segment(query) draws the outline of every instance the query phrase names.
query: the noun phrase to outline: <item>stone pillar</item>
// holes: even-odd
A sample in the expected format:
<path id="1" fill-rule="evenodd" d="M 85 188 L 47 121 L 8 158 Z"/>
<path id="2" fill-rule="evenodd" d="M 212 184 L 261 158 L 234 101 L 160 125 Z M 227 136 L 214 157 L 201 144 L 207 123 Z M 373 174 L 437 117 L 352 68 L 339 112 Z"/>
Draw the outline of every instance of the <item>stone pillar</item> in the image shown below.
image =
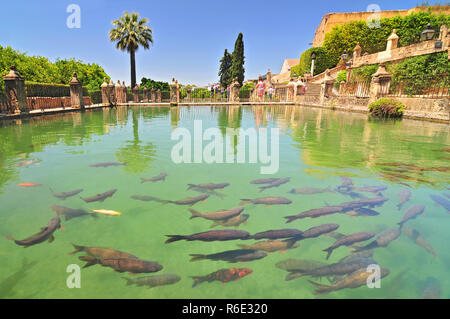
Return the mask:
<path id="1" fill-rule="evenodd" d="M 188 103 L 189 102 L 191 101 L 191 93 L 192 89 L 193 88 L 189 87 L 187 88 L 186 89 L 186 95 L 187 93 L 186 97 Z"/>
<path id="2" fill-rule="evenodd" d="M 108 89 L 109 105 L 115 105 L 117 102 L 115 91 L 115 86 L 112 80 L 113 79 L 111 79 L 108 85 Z"/>
<path id="3" fill-rule="evenodd" d="M 120 80 L 118 80 L 116 85 L 115 88 L 115 94 L 117 103 L 121 103 L 120 104 L 124 103 L 123 92 L 122 87 L 120 83 Z"/>
<path id="4" fill-rule="evenodd" d="M 106 78 L 107 77 L 104 77 L 104 81 L 101 86 L 102 106 L 103 105 L 109 105 L 108 90 L 108 84 Z"/>
<path id="5" fill-rule="evenodd" d="M 161 89 L 159 89 L 157 90 L 156 99 L 156 103 L 160 103 L 162 102 L 162 98 Z"/>
<path id="6" fill-rule="evenodd" d="M 155 103 L 156 101 L 156 92 L 153 87 L 151 90 L 151 101 L 149 102 Z"/>
<path id="7" fill-rule="evenodd" d="M 133 89 L 133 102 L 135 103 L 139 103 L 139 88 L 137 83 Z"/>
<path id="8" fill-rule="evenodd" d="M 396 29 L 394 29 L 392 34 L 391 35 L 388 39 L 387 42 L 387 46 L 386 51 L 390 51 L 393 49 L 399 48 L 398 47 L 399 37 L 396 33 Z"/>
<path id="9" fill-rule="evenodd" d="M 324 105 L 327 98 L 331 97 L 330 96 L 331 91 L 335 81 L 330 75 L 330 71 L 328 68 L 325 72 L 325 76 L 321 84 L 320 104 Z"/>
<path id="10" fill-rule="evenodd" d="M 17 114 L 24 113 L 28 113 L 28 109 L 27 102 L 25 86 L 24 80 L 16 70 L 16 66 L 11 66 L 10 71 L 4 78 L 7 103 L 9 107 L 9 112 Z"/>
<path id="11" fill-rule="evenodd" d="M 148 89 L 145 87 L 144 86 L 143 93 L 143 102 L 148 103 L 149 101 Z"/>
<path id="12" fill-rule="evenodd" d="M 359 42 L 358 42 L 353 52 L 353 59 L 361 57 L 362 51 L 362 49 Z"/>
<path id="13" fill-rule="evenodd" d="M 173 77 L 172 82 L 170 85 L 170 105 L 173 106 L 177 106 L 178 102 L 177 89 L 177 83 L 176 83 L 174 78 Z"/>
<path id="14" fill-rule="evenodd" d="M 389 93 L 392 76 L 389 72 L 386 71 L 385 64 L 381 63 L 376 73 L 372 75 L 372 79 L 370 89 L 370 95 L 369 104 L 375 101 L 379 98 Z"/>
<path id="15" fill-rule="evenodd" d="M 82 83 L 78 80 L 76 71 L 75 73 L 74 71 L 73 76 L 73 77 L 69 84 L 70 86 L 71 106 L 73 108 L 78 108 L 83 109 L 85 108 L 84 103 L 83 94 Z"/>
<path id="16" fill-rule="evenodd" d="M 122 88 L 122 93 L 123 103 L 128 103 L 127 87 L 126 86 L 124 81 L 122 81 L 121 90 Z"/>
<path id="17" fill-rule="evenodd" d="M 178 82 L 176 79 L 176 90 L 177 104 L 181 103 L 180 102 L 180 91 Z"/>
<path id="18" fill-rule="evenodd" d="M 238 103 L 239 103 L 239 91 L 240 85 L 238 81 L 237 77 L 236 77 L 231 85 L 231 102 Z"/>

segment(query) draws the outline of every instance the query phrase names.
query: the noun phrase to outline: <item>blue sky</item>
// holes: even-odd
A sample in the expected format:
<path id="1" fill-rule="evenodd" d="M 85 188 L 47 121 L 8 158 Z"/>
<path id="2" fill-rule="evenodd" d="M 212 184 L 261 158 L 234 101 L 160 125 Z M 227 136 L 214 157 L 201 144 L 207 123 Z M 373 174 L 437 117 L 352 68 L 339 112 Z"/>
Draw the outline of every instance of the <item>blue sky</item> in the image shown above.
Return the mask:
<path id="1" fill-rule="evenodd" d="M 310 47 L 315 31 L 324 14 L 331 12 L 343 12 L 366 11 L 368 4 L 376 3 L 384 10 L 407 9 L 417 6 L 418 0 L 382 0 L 360 1 L 351 0 L 281 1 L 255 1 L 241 0 L 211 1 L 196 0 L 192 1 L 90 0 L 43 0 L 35 1 L 16 0 L 2 2 L 2 16 L 0 23 L 2 33 L 0 45 L 12 47 L 28 54 L 45 56 L 51 59 L 75 57 L 87 62 L 94 62 L 102 65 L 107 73 L 115 80 L 120 79 L 130 83 L 129 54 L 116 50 L 114 45 L 108 41 L 108 33 L 111 26 L 111 21 L 121 16 L 124 11 L 134 11 L 149 19 L 149 26 L 153 29 L 154 45 L 148 50 L 139 50 L 136 57 L 137 63 L 137 80 L 144 76 L 157 80 L 169 81 L 174 76 L 183 84 L 198 84 L 203 85 L 217 81 L 218 65 L 226 47 L 232 53 L 235 40 L 240 31 L 244 34 L 246 78 L 254 78 L 270 69 L 275 73 L 279 72 L 284 58 L 298 58 L 303 51 Z M 81 29 L 67 29 L 66 21 L 69 14 L 65 10 L 69 4 L 78 4 L 81 9 Z"/>

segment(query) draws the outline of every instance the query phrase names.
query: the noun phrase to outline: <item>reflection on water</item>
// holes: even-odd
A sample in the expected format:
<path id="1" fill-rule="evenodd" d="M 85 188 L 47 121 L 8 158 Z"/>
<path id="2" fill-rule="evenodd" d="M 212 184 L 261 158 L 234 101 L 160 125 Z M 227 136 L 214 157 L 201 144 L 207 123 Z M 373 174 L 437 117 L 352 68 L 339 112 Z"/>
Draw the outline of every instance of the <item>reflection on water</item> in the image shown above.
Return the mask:
<path id="1" fill-rule="evenodd" d="M 39 117 L 0 123 L 0 235 L 22 239 L 36 233 L 55 216 L 51 206 L 76 215 L 73 219 L 61 221 L 67 230 L 54 232 L 55 240 L 23 249 L 7 239 L 0 240 L 0 275 L 0 297 L 8 298 L 315 298 L 314 291 L 331 289 L 310 285 L 308 276 L 299 271 L 340 262 L 359 246 L 337 248 L 328 262 L 323 251 L 344 235 L 365 231 L 383 234 L 396 227 L 410 207 L 425 205 L 425 216 L 417 215 L 407 221 L 400 236 L 392 239 L 387 247 L 377 245 L 370 257 L 390 271 L 381 289 L 340 289 L 319 297 L 324 298 L 411 298 L 448 297 L 450 284 L 448 269 L 450 257 L 446 243 L 450 240 L 448 206 L 450 129 L 448 125 L 410 120 L 392 121 L 367 120 L 366 115 L 290 106 L 203 106 L 166 108 L 124 107 Z M 238 136 L 227 136 L 227 128 L 280 128 L 280 171 L 274 176 L 259 176 L 259 164 L 174 164 L 170 158 L 171 147 L 177 142 L 169 138 L 176 127 L 192 129 L 194 120 L 202 120 L 203 128 L 217 127 L 237 154 Z M 88 253 L 83 260 L 95 259 L 97 264 L 82 270 L 82 289 L 67 289 L 65 268 L 71 263 L 84 264 L 74 255 L 66 255 L 73 250 L 72 244 L 94 247 L 106 247 L 131 254 L 142 260 L 158 262 L 164 269 L 137 278 L 132 282 L 155 288 L 148 290 L 129 284 L 119 277 L 133 278 L 114 273 L 103 257 Z M 310 230 L 311 237 L 294 240 L 290 237 L 237 241 L 180 241 L 166 245 L 167 235 L 190 235 L 216 229 L 235 229 L 253 234 L 288 228 Z M 226 220 L 215 220 L 206 213 L 238 207 L 243 199 L 257 199 L 265 196 L 287 198 L 291 204 L 270 206 L 246 204 L 242 214 Z M 286 228 L 285 217 L 316 209 L 328 210 L 343 204 L 355 206 L 336 214 L 325 214 L 321 217 L 296 220 Z M 269 184 L 253 185 L 249 182 L 263 178 L 288 178 L 275 187 L 269 187 L 261 194 L 258 188 Z M 167 203 L 201 195 L 210 194 L 205 203 L 198 200 L 190 213 L 187 206 Z M 375 207 L 347 203 L 376 196 L 387 197 L 387 202 Z M 86 203 L 79 199 L 112 190 L 118 191 L 103 201 Z M 84 217 L 90 210 L 121 212 L 120 216 L 98 215 L 94 218 Z M 58 192 L 83 191 L 64 200 L 53 197 L 50 188 Z M 103 162 L 119 162 L 127 165 L 95 168 L 89 165 Z M 341 277 L 333 276 L 320 282 L 325 285 L 339 285 Z M 331 224 L 339 226 L 336 232 L 315 236 Z M 208 282 L 194 289 L 191 276 Z M 165 178 L 141 183 L 142 176 L 148 178 L 166 174 Z M 215 189 L 212 183 L 230 183 L 225 189 Z M 289 273 L 275 265 L 298 267 Z M 17 185 L 41 184 L 35 187 L 21 187 Z M 222 211 L 218 215 L 234 212 Z M 210 257 L 194 258 L 190 255 Z"/>

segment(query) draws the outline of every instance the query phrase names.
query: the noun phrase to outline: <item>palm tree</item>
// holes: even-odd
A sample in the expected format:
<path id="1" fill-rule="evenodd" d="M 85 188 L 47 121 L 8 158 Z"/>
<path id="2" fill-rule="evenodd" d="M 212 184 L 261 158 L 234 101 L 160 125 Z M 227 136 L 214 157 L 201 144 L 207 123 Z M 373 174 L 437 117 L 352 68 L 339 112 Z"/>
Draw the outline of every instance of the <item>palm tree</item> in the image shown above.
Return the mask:
<path id="1" fill-rule="evenodd" d="M 130 54 L 131 70 L 131 84 L 133 89 L 136 84 L 136 74 L 135 53 L 141 45 L 145 49 L 149 49 L 151 43 L 153 43 L 152 29 L 145 25 L 149 20 L 145 18 L 139 19 L 139 14 L 134 12 L 130 14 L 126 11 L 123 16 L 118 19 L 113 21 L 112 23 L 115 27 L 109 31 L 110 42 L 116 42 L 116 48 L 123 51 L 127 50 Z"/>

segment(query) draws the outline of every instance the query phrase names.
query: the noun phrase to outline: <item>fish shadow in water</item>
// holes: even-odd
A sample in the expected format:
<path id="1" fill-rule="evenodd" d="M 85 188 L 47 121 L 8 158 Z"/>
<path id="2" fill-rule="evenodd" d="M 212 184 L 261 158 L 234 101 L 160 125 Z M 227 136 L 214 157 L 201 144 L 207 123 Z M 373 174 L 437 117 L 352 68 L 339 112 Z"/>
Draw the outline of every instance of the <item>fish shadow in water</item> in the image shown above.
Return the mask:
<path id="1" fill-rule="evenodd" d="M 0 282 L 0 298 L 12 298 L 16 293 L 14 290 L 15 286 L 25 277 L 28 271 L 38 263 L 37 261 L 32 261 L 30 262 L 25 259 L 22 261 L 22 265 L 20 269 Z"/>

